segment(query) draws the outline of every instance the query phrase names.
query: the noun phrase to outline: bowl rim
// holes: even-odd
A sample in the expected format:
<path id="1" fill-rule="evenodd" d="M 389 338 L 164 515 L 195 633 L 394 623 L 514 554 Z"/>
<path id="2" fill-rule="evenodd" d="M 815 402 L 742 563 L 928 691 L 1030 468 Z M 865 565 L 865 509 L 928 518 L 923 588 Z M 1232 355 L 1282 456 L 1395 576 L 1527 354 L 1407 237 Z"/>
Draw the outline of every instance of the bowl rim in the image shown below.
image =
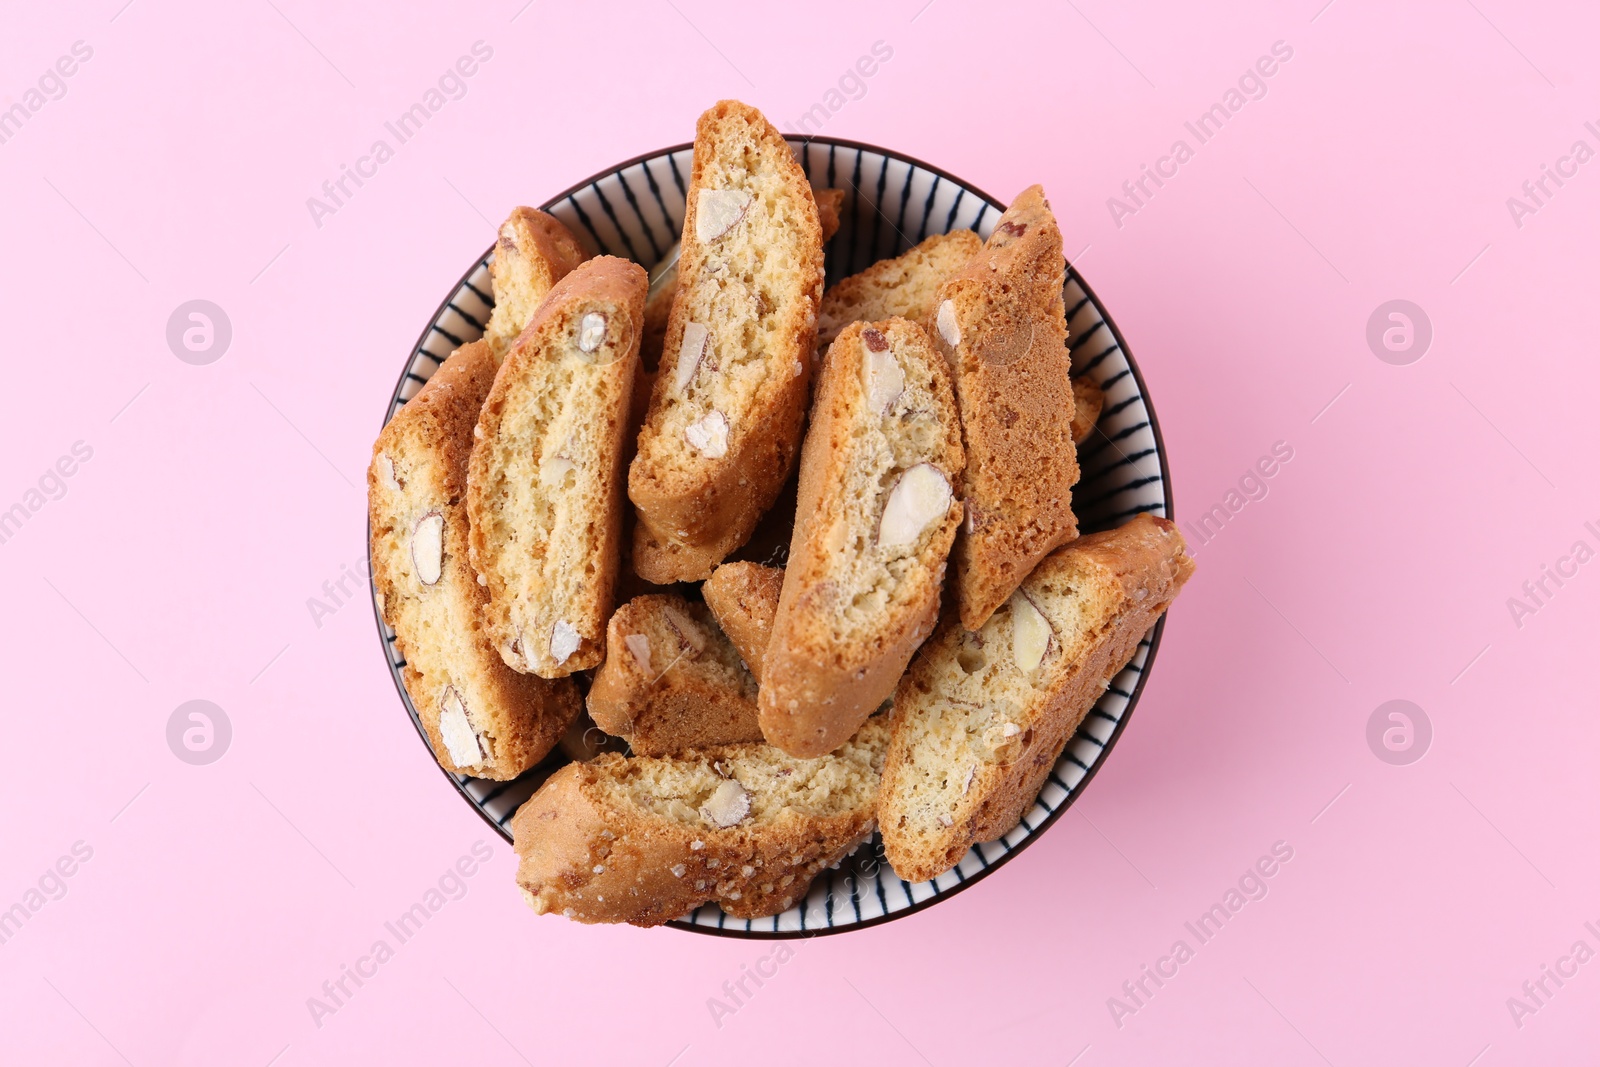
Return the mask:
<path id="1" fill-rule="evenodd" d="M 1141 673 L 1116 724 L 1103 744 L 1100 756 L 1061 802 L 1017 844 L 980 871 L 903 908 L 844 925 L 795 930 L 739 930 L 671 920 L 663 926 L 715 937 L 764 941 L 793 940 L 853 933 L 910 916 L 951 898 L 983 880 L 1029 848 L 1075 804 L 1108 759 L 1138 705 L 1159 650 L 1167 619 L 1164 612 L 1150 633 L 1150 644 Z M 1126 361 L 1146 410 L 1162 475 L 1165 518 L 1175 522 L 1172 485 L 1166 449 L 1158 417 L 1140 368 L 1119 327 L 1088 282 L 1068 259 L 1065 268 L 1095 307 Z M 807 138 L 785 137 L 806 146 L 816 143 L 876 154 L 886 159 L 899 161 L 953 183 L 1003 212 L 1005 203 L 968 181 L 916 157 L 869 143 L 819 135 Z M 467 268 L 425 324 L 390 394 L 381 428 L 393 417 L 394 399 L 402 390 L 416 354 L 447 307 L 495 248 L 493 240 L 484 253 Z M 546 211 L 583 189 L 641 163 L 694 149 L 692 140 L 643 153 L 600 170 L 543 202 L 538 210 Z M 408 714 L 431 762 L 472 810 L 506 843 L 514 844 L 512 835 L 486 812 L 456 777 L 436 762 L 430 742 L 418 721 Z M 369 517 L 367 532 L 368 567 L 374 617 L 387 662 L 388 654 L 384 621 L 375 601 L 377 590 L 370 559 L 371 534 Z M 387 670 L 404 707 L 408 699 L 398 670 Z"/>

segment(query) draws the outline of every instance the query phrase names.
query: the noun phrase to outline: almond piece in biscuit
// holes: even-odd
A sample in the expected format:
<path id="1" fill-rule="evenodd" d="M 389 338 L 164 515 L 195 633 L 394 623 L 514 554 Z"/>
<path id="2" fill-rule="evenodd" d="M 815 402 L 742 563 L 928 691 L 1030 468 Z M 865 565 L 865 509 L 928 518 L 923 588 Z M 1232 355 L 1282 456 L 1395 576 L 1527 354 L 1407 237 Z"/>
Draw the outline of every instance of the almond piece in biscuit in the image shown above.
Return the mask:
<path id="1" fill-rule="evenodd" d="M 1048 552 L 1076 536 L 1077 524 L 1071 505 L 1071 490 L 1080 475 L 1070 426 L 1075 413 L 1062 291 L 1065 265 L 1059 229 L 1039 185 L 1025 190 L 1002 216 L 983 248 L 940 290 L 928 329 L 954 370 L 968 460 L 961 490 L 967 513 L 954 552 L 956 597 L 963 626 L 976 631 Z"/>
<path id="2" fill-rule="evenodd" d="M 954 618 L 947 619 L 918 655 L 895 693 L 894 729 L 879 801 L 884 850 L 895 871 L 909 882 L 926 881 L 952 868 L 975 842 L 997 840 L 1016 826 L 1081 722 L 1194 571 L 1182 537 L 1172 522 L 1142 514 L 1119 529 L 1084 536 L 1050 554 L 977 632 L 969 632 Z"/>
<path id="3" fill-rule="evenodd" d="M 842 279 L 824 293 L 818 319 L 817 346 L 829 345 L 850 322 L 875 321 L 900 316 L 923 325 L 932 321 L 940 288 L 983 247 L 983 242 L 973 231 L 964 229 L 931 236 L 898 257 L 878 261 L 861 273 Z"/>
<path id="4" fill-rule="evenodd" d="M 946 560 L 962 511 L 953 491 L 963 468 L 960 429 L 947 366 L 917 325 L 901 318 L 873 324 L 853 323 L 833 342 L 824 359 L 801 463 L 797 516 L 778 608 L 761 667 L 760 708 L 762 730 L 768 741 L 795 756 L 817 756 L 841 745 L 890 694 L 911 657 L 936 622 Z"/>
<path id="5" fill-rule="evenodd" d="M 1096 382 L 1091 378 L 1084 376 L 1072 379 L 1072 388 L 1074 404 L 1074 412 L 1071 424 L 1071 433 L 1075 446 L 1081 444 L 1095 428 L 1104 407 L 1104 394 Z"/>
<path id="6" fill-rule="evenodd" d="M 557 678 L 600 663 L 621 548 L 622 474 L 646 283 L 644 269 L 615 257 L 600 257 L 583 264 L 556 285 L 505 358 L 480 415 L 470 465 L 467 502 L 472 521 L 472 562 L 490 594 L 485 620 L 488 635 L 508 665 L 522 672 Z"/>
<path id="7" fill-rule="evenodd" d="M 501 361 L 555 284 L 589 257 L 574 235 L 558 220 L 542 211 L 526 207 L 514 208 L 500 228 L 490 271 L 495 303 L 484 337 L 492 347 L 497 361 Z"/>
<path id="8" fill-rule="evenodd" d="M 787 479 L 798 453 L 808 391 L 817 307 L 823 284 L 822 234 L 814 195 L 787 142 L 755 108 L 725 100 L 700 117 L 679 262 L 678 285 L 648 411 L 629 474 L 628 490 L 640 520 L 635 529 L 633 563 L 641 577 L 658 584 L 702 579 L 748 537 Z"/>
<path id="9" fill-rule="evenodd" d="M 606 659 L 597 672 L 587 698 L 588 711 L 601 730 L 626 739 L 637 755 L 660 756 L 714 745 L 761 740 L 756 708 L 756 683 L 707 607 L 667 593 L 636 597 L 618 609 L 608 623 Z"/>
<path id="10" fill-rule="evenodd" d="M 708 607 L 756 680 L 760 681 L 760 663 L 770 639 L 784 576 L 784 569 L 751 562 L 732 562 L 720 565 L 702 586 L 702 594 Z"/>
<path id="11" fill-rule="evenodd" d="M 644 334 L 641 344 L 641 359 L 643 367 L 653 378 L 663 349 L 670 313 L 677 291 L 679 272 L 677 268 L 682 245 L 675 244 L 658 265 L 651 270 L 649 295 L 646 302 L 644 317 Z M 841 211 L 845 195 L 843 189 L 813 189 L 818 211 L 823 243 L 830 241 L 839 228 Z M 974 251 L 982 242 L 974 243 Z M 648 390 L 643 398 L 648 402 Z"/>
<path id="12" fill-rule="evenodd" d="M 487 341 L 458 348 L 384 428 L 375 445 L 368 477 L 372 567 L 385 621 L 396 633 L 396 645 L 406 661 L 402 676 L 440 765 L 450 772 L 500 780 L 512 779 L 545 757 L 580 709 L 580 698 L 570 680 L 549 681 L 511 671 L 488 640 L 480 622 L 488 597 L 468 563 L 468 511 L 464 504 L 474 425 L 495 376 L 495 359 Z"/>
<path id="13" fill-rule="evenodd" d="M 537 913 L 558 913 L 579 922 L 653 926 L 675 919 L 712 900 L 737 919 L 774 915 L 803 900 L 812 880 L 870 837 L 888 724 L 879 716 L 833 754 L 816 759 L 796 759 L 760 743 L 723 746 L 669 758 L 604 755 L 559 769 L 518 811 L 511 824 L 519 860 L 516 878 L 526 900 Z"/>

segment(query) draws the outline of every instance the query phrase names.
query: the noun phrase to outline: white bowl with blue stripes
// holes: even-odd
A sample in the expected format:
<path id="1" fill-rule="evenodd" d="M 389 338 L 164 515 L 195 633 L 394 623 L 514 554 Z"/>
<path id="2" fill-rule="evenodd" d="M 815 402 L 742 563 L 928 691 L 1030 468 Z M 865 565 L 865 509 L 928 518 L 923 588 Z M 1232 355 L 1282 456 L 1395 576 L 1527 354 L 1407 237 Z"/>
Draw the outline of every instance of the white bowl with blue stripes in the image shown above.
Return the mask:
<path id="1" fill-rule="evenodd" d="M 877 835 L 814 883 L 806 899 L 778 916 L 749 920 L 731 918 L 712 903 L 669 924 L 680 929 L 756 939 L 810 936 L 856 929 L 911 914 L 981 880 L 1038 837 L 1072 804 L 1107 757 L 1134 709 L 1153 662 L 1164 624 L 1157 622 L 1070 741 L 1038 797 L 1017 828 L 1000 840 L 974 846 L 954 869 L 928 882 L 908 884 L 886 864 Z M 890 151 L 848 141 L 819 137 L 791 142 L 814 187 L 846 190 L 840 229 L 827 248 L 828 284 L 906 249 L 934 233 L 969 227 L 986 239 L 1006 205 L 935 167 Z M 1074 376 L 1092 377 L 1105 392 L 1105 408 L 1097 429 L 1078 451 L 1083 477 L 1074 492 L 1074 504 L 1084 532 L 1113 527 L 1142 512 L 1172 518 L 1172 500 L 1164 449 L 1147 390 L 1121 335 L 1088 285 L 1069 264 L 1064 289 Z M 626 257 L 650 269 L 679 238 L 692 159 L 692 144 L 644 155 L 586 180 L 540 206 L 562 221 L 594 251 Z M 446 297 L 409 355 L 386 412 L 386 421 L 415 393 L 454 348 L 481 336 L 493 303 L 488 270 L 493 244 Z M 446 774 L 460 795 L 509 843 L 512 814 L 564 760 L 559 751 L 511 783 Z M 394 635 L 378 617 L 385 658 L 401 699 L 424 745 L 427 737 L 402 682 Z"/>

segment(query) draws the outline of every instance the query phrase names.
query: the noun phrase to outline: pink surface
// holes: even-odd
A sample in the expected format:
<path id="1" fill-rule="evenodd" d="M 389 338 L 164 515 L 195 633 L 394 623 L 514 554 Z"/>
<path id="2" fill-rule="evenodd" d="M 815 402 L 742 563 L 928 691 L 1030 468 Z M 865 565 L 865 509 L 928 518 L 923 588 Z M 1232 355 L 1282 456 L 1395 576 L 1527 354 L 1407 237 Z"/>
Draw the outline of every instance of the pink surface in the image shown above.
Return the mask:
<path id="1" fill-rule="evenodd" d="M 0 1061 L 88 1064 L 576 1062 L 651 1064 L 894 1062 L 1484 1064 L 1571 1062 L 1600 1035 L 1600 870 L 1593 640 L 1600 622 L 1593 317 L 1600 164 L 1572 148 L 1600 149 L 1592 9 L 1504 2 L 1242 4 L 1223 14 L 1183 4 L 810 3 L 798 19 L 700 0 L 613 8 L 502 0 L 456 15 L 452 5 L 184 4 L 102 1 L 14 9 L 0 41 L 0 107 L 39 105 L 0 147 L 0 284 L 12 333 L 0 500 L 30 513 L 0 548 L 9 693 L 0 906 L 39 904 L 0 947 Z M 316 619 L 307 602 L 363 560 L 363 471 L 388 393 L 418 331 L 511 205 L 538 202 L 605 165 L 689 137 L 698 111 L 734 94 L 786 125 L 820 101 L 827 133 L 895 147 L 1005 197 L 1042 180 L 1082 268 L 1129 339 L 1162 420 L 1182 522 L 1193 523 L 1281 441 L 1294 456 L 1203 546 L 1136 716 L 1082 802 L 1024 854 L 974 890 L 869 932 L 803 943 L 730 1015 L 709 1004 L 775 947 L 664 930 L 586 928 L 529 914 L 512 887 L 513 856 L 444 783 L 405 719 L 382 662 L 364 593 Z M 306 205 L 479 40 L 493 50 L 463 87 L 320 227 Z M 222 359 L 190 366 L 168 350 L 167 318 L 192 298 L 225 308 L 234 336 Z M 1423 307 L 1434 337 L 1421 361 L 1393 366 L 1367 347 L 1368 316 L 1394 298 Z M 1425 759 L 1395 766 L 1368 748 L 1368 717 L 1392 698 L 1420 705 L 1433 728 Z M 199 698 L 225 709 L 233 739 L 217 763 L 182 763 L 166 742 L 173 709 Z M 1187 929 L 1280 841 L 1293 853 L 1206 944 Z M 1293 51 L 1204 145 L 1187 128 L 1278 43 Z M 384 928 L 465 856 L 474 873 L 403 946 Z M 307 1006 L 382 937 L 395 951 L 332 1015 Z M 1130 214 L 1107 203 L 1182 138 L 1193 153 Z M 878 40 L 893 50 L 855 99 L 827 94 Z M 70 77 L 27 94 L 81 40 L 93 54 Z M 1146 964 L 1177 974 L 1128 995 Z"/>

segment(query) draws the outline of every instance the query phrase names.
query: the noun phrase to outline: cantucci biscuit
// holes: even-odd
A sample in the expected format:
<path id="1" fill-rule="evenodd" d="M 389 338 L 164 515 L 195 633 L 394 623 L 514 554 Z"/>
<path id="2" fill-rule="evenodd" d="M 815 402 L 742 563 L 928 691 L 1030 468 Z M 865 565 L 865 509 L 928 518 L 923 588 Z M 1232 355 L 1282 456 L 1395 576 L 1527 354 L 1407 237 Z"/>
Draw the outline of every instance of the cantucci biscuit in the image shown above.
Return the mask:
<path id="1" fill-rule="evenodd" d="M 699 119 L 679 267 L 678 286 L 647 414 L 629 474 L 628 490 L 640 520 L 635 529 L 633 563 L 641 577 L 656 583 L 702 579 L 748 537 L 792 470 L 804 421 L 817 309 L 823 282 L 822 235 L 813 193 L 787 142 L 758 111 L 735 101 L 722 101 Z"/>
<path id="2" fill-rule="evenodd" d="M 770 639 L 784 576 L 784 569 L 751 562 L 722 563 L 702 585 L 702 594 L 708 607 L 758 683 L 760 679 L 760 663 Z"/>
<path id="3" fill-rule="evenodd" d="M 948 370 L 918 325 L 903 319 L 847 327 L 825 355 L 801 463 L 797 516 L 777 612 L 761 666 L 760 723 L 767 740 L 795 756 L 817 756 L 843 743 L 890 694 L 910 658 L 936 621 L 946 560 L 962 510 L 954 490 L 963 466 L 960 431 Z"/>
<path id="4" fill-rule="evenodd" d="M 942 288 L 928 328 L 953 366 L 968 461 L 961 489 L 967 514 L 954 551 L 956 597 L 963 626 L 976 631 L 1048 552 L 1077 535 L 1070 491 L 1080 475 L 1071 431 L 1074 412 L 1063 298 L 1064 262 L 1061 234 L 1039 185 L 1025 190 L 1002 216 L 983 248 Z"/>
<path id="5" fill-rule="evenodd" d="M 1087 376 L 1072 379 L 1072 390 L 1074 405 L 1074 411 L 1071 423 L 1071 434 L 1075 446 L 1082 443 L 1094 429 L 1102 412 L 1104 403 L 1104 394 L 1096 382 Z"/>
<path id="6" fill-rule="evenodd" d="M 776 914 L 803 899 L 813 878 L 848 855 L 871 835 L 888 724 L 879 716 L 831 755 L 797 760 L 765 744 L 730 745 L 669 758 L 602 756 L 559 769 L 518 811 L 511 824 L 519 860 L 516 878 L 526 900 L 537 913 L 558 913 L 579 922 L 660 925 L 712 900 L 734 918 L 752 918 Z"/>
<path id="7" fill-rule="evenodd" d="M 983 242 L 971 229 L 933 235 L 898 257 L 878 261 L 861 273 L 847 277 L 826 290 L 820 308 L 816 343 L 820 348 L 830 344 L 846 326 L 855 321 L 871 322 L 899 316 L 921 324 L 931 321 L 941 286 L 952 277 L 983 247 Z"/>
<path id="8" fill-rule="evenodd" d="M 514 208 L 499 230 L 490 272 L 495 303 L 484 337 L 492 347 L 497 361 L 503 360 L 511 346 L 555 284 L 589 257 L 579 241 L 560 221 L 542 211 L 526 207 Z"/>
<path id="9" fill-rule="evenodd" d="M 587 698 L 588 711 L 600 729 L 627 740 L 636 755 L 658 756 L 721 744 L 762 740 L 756 711 L 756 683 L 731 642 L 720 630 L 707 607 L 670 594 L 652 594 L 634 598 L 619 608 L 609 619 L 605 660 L 596 673 Z"/>
<path id="10" fill-rule="evenodd" d="M 580 266 L 556 285 L 506 357 L 479 417 L 468 482 L 472 563 L 490 595 L 484 621 L 490 640 L 513 669 L 546 677 L 562 677 L 601 662 L 621 546 L 622 473 L 646 286 L 644 269 L 622 259 L 601 256 Z"/>
<path id="11" fill-rule="evenodd" d="M 549 681 L 512 672 L 488 640 L 480 619 L 488 596 L 468 564 L 468 516 L 464 501 L 473 428 L 495 376 L 495 359 L 486 341 L 458 348 L 384 428 L 376 443 L 368 475 L 371 557 L 382 613 L 406 662 L 402 676 L 439 763 L 450 772 L 503 780 L 515 777 L 547 755 L 579 710 L 580 700 L 571 680 Z"/>
<path id="12" fill-rule="evenodd" d="M 1016 826 L 1081 722 L 1194 571 L 1181 535 L 1170 521 L 1143 514 L 1120 528 L 1083 537 L 1049 555 L 977 632 L 969 632 L 952 617 L 920 651 L 894 697 L 894 729 L 878 804 L 885 852 L 896 873 L 911 883 L 929 880 L 954 866 L 974 842 L 997 840 Z"/>

